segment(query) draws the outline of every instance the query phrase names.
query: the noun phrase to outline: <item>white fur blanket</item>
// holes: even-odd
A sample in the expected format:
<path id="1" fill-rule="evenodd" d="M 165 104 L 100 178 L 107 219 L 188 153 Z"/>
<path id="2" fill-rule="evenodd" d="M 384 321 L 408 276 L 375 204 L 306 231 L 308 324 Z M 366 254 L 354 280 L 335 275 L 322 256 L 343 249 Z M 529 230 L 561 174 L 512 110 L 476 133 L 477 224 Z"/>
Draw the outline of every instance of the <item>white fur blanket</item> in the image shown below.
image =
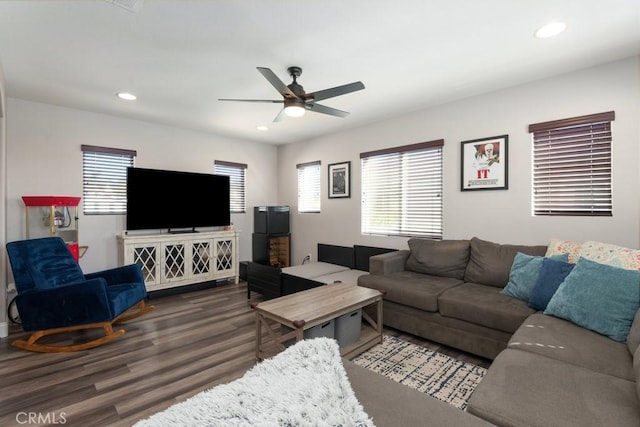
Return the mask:
<path id="1" fill-rule="evenodd" d="M 205 391 L 135 424 L 135 427 L 198 426 L 346 426 L 374 427 L 373 423 L 356 398 L 341 361 L 337 341 L 326 338 L 316 338 L 301 341 L 273 357 L 254 366 L 241 378 Z"/>

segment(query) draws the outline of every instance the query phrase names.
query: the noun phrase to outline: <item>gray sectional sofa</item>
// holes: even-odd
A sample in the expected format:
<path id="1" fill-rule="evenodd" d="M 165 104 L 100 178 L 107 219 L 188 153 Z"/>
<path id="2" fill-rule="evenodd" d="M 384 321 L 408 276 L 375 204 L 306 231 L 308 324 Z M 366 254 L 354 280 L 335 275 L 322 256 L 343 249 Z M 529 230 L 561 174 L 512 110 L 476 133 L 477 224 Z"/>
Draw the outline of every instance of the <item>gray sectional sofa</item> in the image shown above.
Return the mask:
<path id="1" fill-rule="evenodd" d="M 546 254 L 546 246 L 507 245 L 490 242 L 475 237 L 469 240 L 451 240 L 435 241 L 423 239 L 409 239 L 409 250 L 403 250 L 370 257 L 370 274 L 358 277 L 358 285 L 384 291 L 384 323 L 388 326 L 484 357 L 493 359 L 505 348 L 510 338 L 526 318 L 536 312 L 524 302 L 499 293 L 508 281 L 511 266 L 517 252 L 541 256 Z"/>
<path id="2" fill-rule="evenodd" d="M 504 426 L 640 426 L 640 388 L 637 380 L 640 376 L 640 316 L 637 311 L 625 343 L 620 342 L 569 321 L 530 308 L 526 301 L 506 295 L 501 292 L 510 280 L 509 275 L 517 252 L 542 257 L 548 252 L 546 246 L 503 245 L 475 238 L 468 240 L 432 241 L 417 239 L 409 240 L 409 249 L 376 256 L 370 259 L 370 274 L 359 277 L 357 284 L 385 291 L 384 323 L 388 326 L 494 360 L 488 372 L 470 399 L 467 412 L 493 424 Z M 450 426 L 456 424 L 456 417 L 452 415 Z"/>

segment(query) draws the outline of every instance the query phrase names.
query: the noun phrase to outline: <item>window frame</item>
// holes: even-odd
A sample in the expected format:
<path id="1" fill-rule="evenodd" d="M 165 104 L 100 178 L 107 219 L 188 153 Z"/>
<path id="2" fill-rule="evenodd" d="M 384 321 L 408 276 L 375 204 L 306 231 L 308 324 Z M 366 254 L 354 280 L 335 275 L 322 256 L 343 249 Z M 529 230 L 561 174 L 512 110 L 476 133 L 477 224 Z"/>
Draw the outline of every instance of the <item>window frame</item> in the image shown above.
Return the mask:
<path id="1" fill-rule="evenodd" d="M 615 120 L 615 111 L 606 112 L 528 125 L 531 136 L 532 167 L 531 204 L 532 216 L 590 216 L 597 217 L 613 215 L 612 183 L 612 145 L 613 139 L 611 122 Z"/>
<path id="2" fill-rule="evenodd" d="M 247 164 L 218 160 L 214 160 L 214 173 L 220 175 L 225 175 L 230 177 L 230 209 L 231 214 L 243 214 L 247 212 L 246 203 L 246 189 L 247 185 L 246 180 Z M 234 200 L 237 200 L 237 204 L 241 205 L 239 209 L 234 209 Z M 238 172 L 241 176 L 234 174 L 226 173 L 230 171 Z M 218 171 L 218 167 L 221 167 L 222 171 Z"/>
<path id="3" fill-rule="evenodd" d="M 314 161 L 296 165 L 298 193 L 297 198 L 298 205 L 297 208 L 298 213 L 321 213 L 321 161 Z M 302 188 L 306 186 L 308 188 Z"/>
<path id="4" fill-rule="evenodd" d="M 361 234 L 366 235 L 375 235 L 428 238 L 438 240 L 443 239 L 443 224 L 444 160 L 443 156 L 444 138 L 431 141 L 361 153 Z M 424 161 L 429 162 L 430 167 L 424 167 Z M 389 190 L 389 186 L 397 186 L 397 191 L 393 189 Z M 370 178 L 370 173 L 376 173 L 374 177 Z"/>
<path id="5" fill-rule="evenodd" d="M 127 167 L 135 167 L 135 159 L 138 153 L 134 150 L 87 145 L 82 144 L 81 149 L 82 155 L 83 215 L 126 215 L 126 199 Z"/>

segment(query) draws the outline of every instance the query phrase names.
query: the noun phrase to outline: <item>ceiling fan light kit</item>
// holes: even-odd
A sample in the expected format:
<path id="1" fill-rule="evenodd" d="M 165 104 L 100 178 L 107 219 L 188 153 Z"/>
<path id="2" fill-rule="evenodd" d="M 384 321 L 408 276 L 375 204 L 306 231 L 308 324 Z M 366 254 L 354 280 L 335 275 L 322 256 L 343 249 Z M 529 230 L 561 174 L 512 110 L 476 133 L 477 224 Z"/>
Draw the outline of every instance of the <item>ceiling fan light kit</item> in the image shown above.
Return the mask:
<path id="1" fill-rule="evenodd" d="M 261 67 L 256 68 L 282 96 L 282 100 L 233 99 L 224 98 L 220 98 L 219 101 L 257 102 L 268 103 L 283 103 L 283 108 L 273 121 L 278 122 L 282 120 L 284 116 L 293 117 L 300 117 L 304 115 L 306 110 L 343 118 L 349 115 L 350 113 L 316 103 L 316 101 L 322 100 L 354 92 L 365 88 L 364 84 L 360 81 L 323 90 L 310 93 L 306 93 L 301 85 L 297 83 L 297 79 L 302 73 L 302 69 L 297 66 L 292 66 L 287 69 L 293 80 L 291 84 L 285 85 L 269 68 Z"/>
<path id="2" fill-rule="evenodd" d="M 305 113 L 305 108 L 300 106 L 295 105 L 291 105 L 284 108 L 284 110 L 285 114 L 289 117 L 297 118 L 298 117 L 302 117 Z"/>

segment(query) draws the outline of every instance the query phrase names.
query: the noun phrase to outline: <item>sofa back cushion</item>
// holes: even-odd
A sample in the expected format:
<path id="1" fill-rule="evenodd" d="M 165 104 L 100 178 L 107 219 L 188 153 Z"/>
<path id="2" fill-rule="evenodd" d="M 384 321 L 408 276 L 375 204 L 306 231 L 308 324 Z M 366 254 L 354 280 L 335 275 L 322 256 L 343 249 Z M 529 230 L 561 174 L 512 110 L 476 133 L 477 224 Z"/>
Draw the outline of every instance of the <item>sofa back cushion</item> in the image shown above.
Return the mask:
<path id="1" fill-rule="evenodd" d="M 504 287 L 508 282 L 511 269 L 516 253 L 520 252 L 527 255 L 538 256 L 544 256 L 547 250 L 547 246 L 532 246 L 522 245 L 500 244 L 483 240 L 474 236 L 470 241 L 470 256 L 464 277 L 465 282 L 469 282 L 499 287 Z"/>
<path id="2" fill-rule="evenodd" d="M 408 245 L 410 249 L 410 254 L 406 263 L 406 269 L 414 272 L 443 277 L 448 277 L 458 279 L 463 279 L 469 259 L 470 245 L 468 240 L 446 240 L 438 241 L 414 238 L 408 241 Z"/>

